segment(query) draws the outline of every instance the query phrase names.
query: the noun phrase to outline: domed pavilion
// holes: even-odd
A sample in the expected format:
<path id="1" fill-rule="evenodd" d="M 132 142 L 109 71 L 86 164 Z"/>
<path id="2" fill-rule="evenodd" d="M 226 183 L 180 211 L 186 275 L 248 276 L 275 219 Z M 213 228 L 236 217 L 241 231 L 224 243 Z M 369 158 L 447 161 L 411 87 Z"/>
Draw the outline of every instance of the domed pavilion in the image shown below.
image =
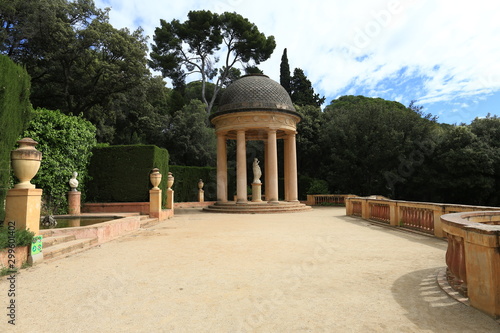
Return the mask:
<path id="1" fill-rule="evenodd" d="M 215 127 L 217 138 L 217 204 L 204 208 L 208 211 L 221 212 L 255 213 L 263 212 L 284 212 L 304 210 L 311 208 L 298 202 L 296 141 L 297 125 L 301 119 L 300 115 L 296 112 L 288 93 L 281 85 L 262 74 L 251 74 L 240 78 L 227 87 L 221 97 L 218 111 L 210 116 L 210 121 Z M 247 187 L 249 183 L 247 177 L 247 155 L 246 142 L 250 140 L 260 140 L 264 142 L 264 163 L 260 163 L 256 158 L 253 163 L 252 200 L 248 200 Z M 228 201 L 228 185 L 227 140 L 236 140 L 236 197 Z M 284 193 L 280 196 L 278 182 L 278 148 L 277 140 L 284 140 L 284 154 L 283 158 L 284 172 Z M 263 182 L 265 192 L 263 201 L 261 194 L 261 186 Z M 260 167 L 264 168 L 264 181 L 259 180 L 262 173 Z M 285 199 L 280 202 L 280 197 Z"/>

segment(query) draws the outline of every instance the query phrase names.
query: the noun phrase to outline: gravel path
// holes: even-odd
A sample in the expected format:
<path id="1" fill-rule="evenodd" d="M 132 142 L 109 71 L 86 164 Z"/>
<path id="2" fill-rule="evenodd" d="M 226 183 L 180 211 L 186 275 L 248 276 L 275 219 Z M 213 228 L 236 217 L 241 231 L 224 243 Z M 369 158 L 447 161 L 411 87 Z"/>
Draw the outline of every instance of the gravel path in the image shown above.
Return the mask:
<path id="1" fill-rule="evenodd" d="M 4 277 L 0 283 L 0 305 L 4 313 L 0 317 L 0 332 L 303 332 L 500 332 L 500 326 L 491 318 L 448 297 L 436 284 L 436 272 L 444 266 L 446 243 L 437 239 L 381 227 L 359 219 L 346 217 L 344 208 L 315 208 L 309 212 L 285 214 L 253 215 L 212 214 L 192 209 L 177 210 L 174 218 L 86 251 L 24 270 L 16 278 L 16 326 L 7 325 L 7 291 L 9 284 Z"/>

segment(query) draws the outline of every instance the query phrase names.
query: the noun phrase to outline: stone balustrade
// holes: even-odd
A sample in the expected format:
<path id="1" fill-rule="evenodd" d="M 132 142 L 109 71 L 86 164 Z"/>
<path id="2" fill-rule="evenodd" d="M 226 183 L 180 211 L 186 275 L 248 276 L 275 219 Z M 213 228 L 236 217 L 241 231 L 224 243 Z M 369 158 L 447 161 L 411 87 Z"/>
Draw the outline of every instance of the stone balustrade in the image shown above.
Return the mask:
<path id="1" fill-rule="evenodd" d="M 493 207 L 447 204 L 415 202 L 381 199 L 378 197 L 355 197 L 345 195 L 346 211 L 346 215 L 351 215 L 387 223 L 392 226 L 408 228 L 430 234 L 440 238 L 445 238 L 440 217 L 445 214 L 461 212 L 484 211 L 500 211 L 500 207 Z M 500 215 L 498 219 L 500 222 Z"/>
<path id="2" fill-rule="evenodd" d="M 453 288 L 469 298 L 470 305 L 477 308 L 494 317 L 500 317 L 500 211 L 480 211 L 474 212 L 448 214 L 441 216 L 442 230 L 447 235 L 448 247 L 446 255 L 447 273 L 448 281 Z"/>
<path id="3" fill-rule="evenodd" d="M 324 194 L 320 195 L 307 195 L 307 200 L 306 204 L 310 206 L 321 205 L 335 205 L 344 206 L 345 204 L 345 199 L 348 197 L 356 197 L 355 195 L 349 194 L 345 195 L 339 194 Z"/>
<path id="4" fill-rule="evenodd" d="M 447 204 L 412 202 L 381 199 L 373 197 L 347 197 L 346 202 L 346 215 L 357 216 L 367 219 L 380 221 L 392 226 L 413 229 L 447 239 L 448 245 L 445 259 L 447 267 L 447 277 L 451 287 L 468 298 L 472 306 L 494 317 L 500 317 L 500 207 L 491 207 Z"/>

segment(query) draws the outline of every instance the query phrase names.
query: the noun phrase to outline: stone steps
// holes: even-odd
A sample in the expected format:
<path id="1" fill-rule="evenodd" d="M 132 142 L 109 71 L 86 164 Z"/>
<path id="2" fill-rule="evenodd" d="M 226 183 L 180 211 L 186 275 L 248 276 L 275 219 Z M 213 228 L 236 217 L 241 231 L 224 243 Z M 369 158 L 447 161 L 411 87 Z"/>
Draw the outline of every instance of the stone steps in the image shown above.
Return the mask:
<path id="1" fill-rule="evenodd" d="M 44 260 L 52 259 L 66 255 L 73 254 L 96 245 L 98 242 L 97 238 L 92 238 L 76 239 L 74 235 L 67 235 L 65 236 L 58 236 L 48 237 L 43 239 L 43 256 Z"/>
<path id="2" fill-rule="evenodd" d="M 268 204 L 267 202 L 257 203 L 253 202 L 249 202 L 245 204 L 239 204 L 232 202 L 226 203 L 216 203 L 213 205 L 204 208 L 203 210 L 208 212 L 221 213 L 249 214 L 264 213 L 280 213 L 297 212 L 306 211 L 311 209 L 311 207 L 301 203 L 280 202 L 275 204 Z"/>

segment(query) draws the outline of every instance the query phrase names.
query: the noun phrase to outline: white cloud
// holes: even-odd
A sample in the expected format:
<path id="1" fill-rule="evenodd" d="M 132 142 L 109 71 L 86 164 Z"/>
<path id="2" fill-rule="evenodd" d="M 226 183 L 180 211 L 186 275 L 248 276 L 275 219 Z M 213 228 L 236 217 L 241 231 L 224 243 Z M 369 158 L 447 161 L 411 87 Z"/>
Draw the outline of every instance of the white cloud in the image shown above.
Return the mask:
<path id="1" fill-rule="evenodd" d="M 500 10 L 500 2 L 485 0 L 465 3 L 448 0 L 412 0 L 290 1 L 234 0 L 203 1 L 187 0 L 182 1 L 166 0 L 95 0 L 98 7 L 111 6 L 111 23 L 116 27 L 138 28 L 133 22 L 140 22 L 151 42 L 155 27 L 159 26 L 159 19 L 170 21 L 175 18 L 184 21 L 190 10 L 206 9 L 218 12 L 226 11 L 237 12 L 257 25 L 264 34 L 276 36 L 277 46 L 272 58 L 259 66 L 273 79 L 279 80 L 279 67 L 283 49 L 288 48 L 288 57 L 291 69 L 298 67 L 303 69 L 317 91 L 332 98 L 341 94 L 369 92 L 382 97 L 403 100 L 418 99 L 420 103 L 433 103 L 461 98 L 477 98 L 500 90 L 500 42 L 500 21 L 497 17 Z M 413 87 L 404 91 L 393 91 L 404 88 L 387 87 L 388 83 L 403 85 L 412 80 Z"/>

